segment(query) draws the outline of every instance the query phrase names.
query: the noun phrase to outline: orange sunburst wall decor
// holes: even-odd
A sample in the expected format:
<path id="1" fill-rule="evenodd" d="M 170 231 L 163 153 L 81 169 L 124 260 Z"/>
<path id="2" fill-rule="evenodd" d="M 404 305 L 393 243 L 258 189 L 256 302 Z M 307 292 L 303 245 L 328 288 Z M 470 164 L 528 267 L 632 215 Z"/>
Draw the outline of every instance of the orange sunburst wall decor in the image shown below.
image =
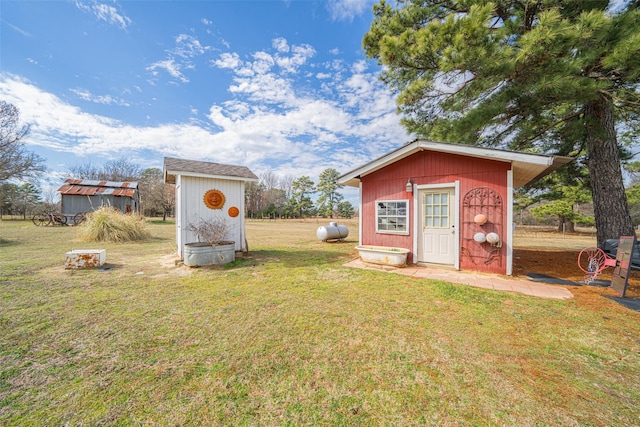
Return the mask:
<path id="1" fill-rule="evenodd" d="M 203 199 L 204 203 L 208 208 L 213 209 L 221 209 L 224 205 L 226 199 L 223 193 L 218 190 L 213 189 L 205 192 Z"/>

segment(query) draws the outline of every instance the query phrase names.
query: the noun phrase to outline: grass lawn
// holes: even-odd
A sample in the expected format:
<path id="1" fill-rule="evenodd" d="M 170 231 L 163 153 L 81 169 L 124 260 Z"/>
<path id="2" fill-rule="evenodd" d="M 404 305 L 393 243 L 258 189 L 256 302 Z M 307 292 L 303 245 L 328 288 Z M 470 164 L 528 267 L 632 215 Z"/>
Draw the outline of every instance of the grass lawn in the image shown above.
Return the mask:
<path id="1" fill-rule="evenodd" d="M 621 308 L 603 297 L 601 305 L 581 304 L 579 297 L 566 301 L 549 300 L 379 272 L 345 268 L 342 264 L 356 257 L 357 222 L 348 223 L 351 236 L 343 243 L 323 243 L 316 240 L 316 229 L 329 221 L 283 222 L 247 222 L 250 257 L 241 258 L 225 268 L 190 268 L 175 264 L 174 223 L 149 222 L 153 239 L 142 243 L 92 244 L 77 242 L 75 227 L 36 227 L 29 221 L 0 221 L 0 425 L 11 426 L 386 425 L 624 426 L 639 425 L 640 409 L 640 313 Z M 105 248 L 109 270 L 63 270 L 64 254 L 71 249 Z"/>

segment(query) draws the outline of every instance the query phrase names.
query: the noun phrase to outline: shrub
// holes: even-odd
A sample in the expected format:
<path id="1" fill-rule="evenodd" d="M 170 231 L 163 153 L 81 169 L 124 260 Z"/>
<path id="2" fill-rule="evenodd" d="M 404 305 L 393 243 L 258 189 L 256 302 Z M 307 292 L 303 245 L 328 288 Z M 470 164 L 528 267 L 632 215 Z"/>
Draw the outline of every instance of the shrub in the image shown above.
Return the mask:
<path id="1" fill-rule="evenodd" d="M 196 215 L 196 219 L 188 224 L 187 230 L 197 235 L 199 241 L 207 243 L 211 245 L 230 243 L 225 240 L 231 231 L 231 226 L 224 218 L 218 217 L 213 217 L 205 219 Z"/>
<path id="2" fill-rule="evenodd" d="M 123 242 L 145 240 L 151 237 L 150 233 L 146 229 L 146 222 L 140 215 L 124 214 L 118 210 L 110 207 L 103 207 L 89 214 L 86 221 L 79 226 L 78 238 L 83 241 L 102 242 Z"/>

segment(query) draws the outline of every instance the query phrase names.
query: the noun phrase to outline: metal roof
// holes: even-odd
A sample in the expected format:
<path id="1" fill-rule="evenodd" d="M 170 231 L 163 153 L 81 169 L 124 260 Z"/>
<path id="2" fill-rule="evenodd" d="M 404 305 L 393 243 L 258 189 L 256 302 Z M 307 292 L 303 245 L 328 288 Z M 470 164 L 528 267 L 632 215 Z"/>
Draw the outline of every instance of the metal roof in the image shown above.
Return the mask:
<path id="1" fill-rule="evenodd" d="M 136 193 L 138 185 L 138 182 L 125 182 L 103 181 L 91 180 L 67 179 L 61 187 L 57 191 L 62 195 L 76 195 L 83 196 L 108 195 L 128 197 L 134 197 Z"/>
<path id="2" fill-rule="evenodd" d="M 258 177 L 245 166 L 231 165 L 208 162 L 164 157 L 164 175 L 166 183 L 175 184 L 175 179 L 176 175 L 193 176 L 233 180 L 252 181 L 258 182 Z"/>
<path id="3" fill-rule="evenodd" d="M 513 171 L 513 185 L 515 189 L 535 181 L 550 173 L 573 160 L 571 157 L 546 155 L 518 152 L 489 148 L 485 148 L 460 144 L 441 143 L 422 140 L 415 140 L 389 153 L 355 169 L 339 177 L 337 181 L 341 184 L 355 187 L 359 186 L 360 178 L 402 159 L 420 151 L 431 151 L 462 155 L 469 157 L 486 159 L 510 163 Z"/>

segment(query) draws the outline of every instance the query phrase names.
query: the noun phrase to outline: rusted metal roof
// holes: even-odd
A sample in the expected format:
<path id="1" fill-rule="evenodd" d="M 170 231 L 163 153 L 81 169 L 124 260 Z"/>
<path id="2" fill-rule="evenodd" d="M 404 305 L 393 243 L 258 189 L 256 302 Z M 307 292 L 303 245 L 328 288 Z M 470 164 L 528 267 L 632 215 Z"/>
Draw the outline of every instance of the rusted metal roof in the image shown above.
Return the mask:
<path id="1" fill-rule="evenodd" d="M 246 166 L 231 165 L 207 162 L 164 157 L 164 170 L 165 182 L 174 184 L 176 175 L 196 176 L 247 181 L 258 181 L 258 177 L 250 170 Z"/>
<path id="2" fill-rule="evenodd" d="M 129 197 L 135 197 L 138 185 L 138 182 L 125 182 L 103 181 L 91 180 L 67 179 L 61 187 L 57 191 L 62 195 L 76 195 L 83 196 L 106 195 Z"/>

